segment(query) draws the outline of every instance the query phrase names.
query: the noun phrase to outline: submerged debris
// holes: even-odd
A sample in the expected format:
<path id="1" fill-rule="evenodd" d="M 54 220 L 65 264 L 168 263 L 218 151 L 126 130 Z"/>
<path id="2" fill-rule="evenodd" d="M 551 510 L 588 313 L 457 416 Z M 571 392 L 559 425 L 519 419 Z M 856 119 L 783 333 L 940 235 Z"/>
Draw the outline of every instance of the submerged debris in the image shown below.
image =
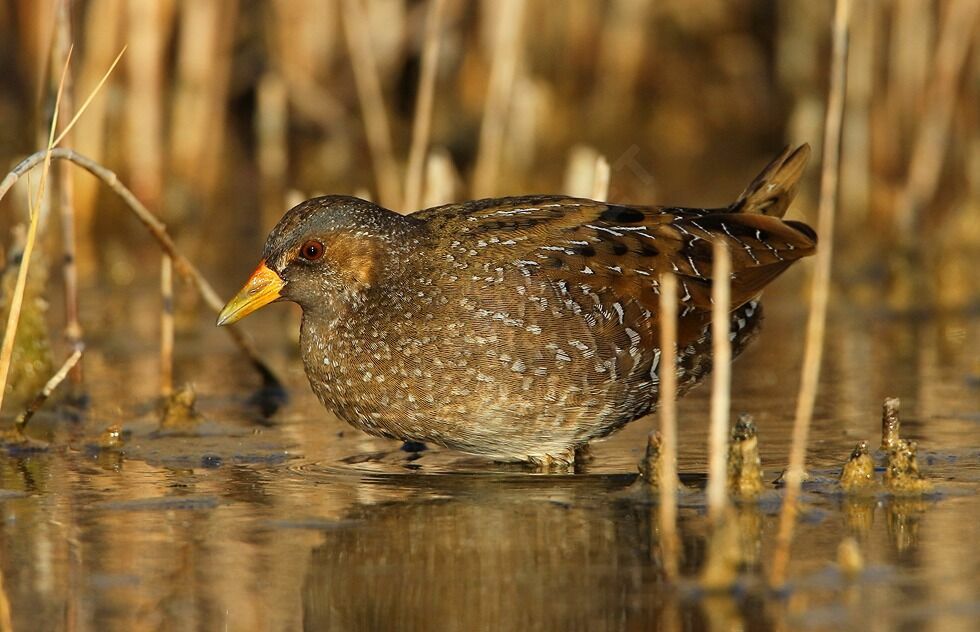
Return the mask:
<path id="1" fill-rule="evenodd" d="M 875 485 L 874 464 L 867 441 L 862 441 L 856 446 L 842 469 L 839 479 L 840 485 L 845 491 L 852 492 L 869 489 Z"/>
<path id="2" fill-rule="evenodd" d="M 923 477 L 919 471 L 916 455 L 917 451 L 917 443 L 899 438 L 888 453 L 888 461 L 884 477 L 885 483 L 891 491 L 899 493 L 907 493 L 911 494 L 929 492 L 933 487 L 931 483 Z"/>
<path id="3" fill-rule="evenodd" d="M 743 413 L 738 418 L 731 432 L 731 441 L 729 447 L 728 472 L 728 486 L 730 493 L 737 497 L 751 499 L 756 498 L 763 490 L 763 472 L 759 455 L 757 431 L 751 416 Z"/>
<path id="4" fill-rule="evenodd" d="M 781 471 L 777 477 L 773 482 L 772 485 L 778 488 L 783 487 L 788 483 L 786 479 L 788 472 L 788 468 Z M 801 483 L 805 483 L 809 481 L 811 477 L 808 471 L 804 470 L 801 476 L 800 481 Z"/>
<path id="5" fill-rule="evenodd" d="M 880 449 L 886 452 L 890 451 L 897 443 L 900 439 L 900 420 L 899 416 L 900 402 L 900 398 L 886 398 L 883 404 L 882 411 L 882 437 Z"/>
<path id="6" fill-rule="evenodd" d="M 186 384 L 172 393 L 165 401 L 163 415 L 159 428 L 162 431 L 178 432 L 195 430 L 204 419 L 195 409 L 196 394 L 191 384 Z"/>

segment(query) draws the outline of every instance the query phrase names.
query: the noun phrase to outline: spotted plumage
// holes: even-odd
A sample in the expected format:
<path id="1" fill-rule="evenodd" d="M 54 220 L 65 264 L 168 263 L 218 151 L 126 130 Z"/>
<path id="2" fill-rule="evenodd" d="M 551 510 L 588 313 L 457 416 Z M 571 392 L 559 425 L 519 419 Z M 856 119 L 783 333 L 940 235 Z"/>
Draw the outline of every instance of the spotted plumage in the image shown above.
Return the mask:
<path id="1" fill-rule="evenodd" d="M 481 200 L 438 207 L 402 216 L 357 198 L 330 196 L 308 200 L 288 212 L 269 236 L 257 277 L 276 289 L 252 281 L 227 307 L 221 321 L 231 321 L 272 300 L 293 300 L 304 308 L 300 342 L 307 376 L 321 403 L 347 421 L 371 434 L 440 445 L 505 461 L 569 462 L 576 449 L 655 409 L 661 372 L 658 311 L 660 275 L 667 270 L 677 275 L 680 293 L 677 375 L 681 393 L 698 383 L 711 370 L 710 330 L 713 242 L 721 239 L 732 253 L 732 311 L 730 336 L 736 356 L 757 330 L 761 313 L 758 299 L 761 289 L 796 260 L 813 253 L 817 237 L 806 224 L 781 219 L 793 197 L 809 152 L 806 146 L 779 155 L 730 207 L 715 209 L 628 206 L 550 195 Z"/>

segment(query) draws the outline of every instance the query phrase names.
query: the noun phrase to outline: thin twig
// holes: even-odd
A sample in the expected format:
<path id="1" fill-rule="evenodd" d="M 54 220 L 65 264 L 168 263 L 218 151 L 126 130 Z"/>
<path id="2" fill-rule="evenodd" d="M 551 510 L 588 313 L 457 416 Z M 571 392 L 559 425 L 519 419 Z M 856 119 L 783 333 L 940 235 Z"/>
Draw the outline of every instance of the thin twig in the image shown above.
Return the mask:
<path id="1" fill-rule="evenodd" d="M 15 421 L 15 427 L 17 432 L 22 434 L 27 425 L 36 412 L 44 405 L 52 393 L 61 383 L 65 378 L 71 369 L 77 364 L 84 350 L 84 344 L 80 343 L 78 347 L 70 354 L 61 367 L 46 383 L 42 389 L 34 398 L 23 412 L 19 415 Z"/>
<path id="2" fill-rule="evenodd" d="M 504 142 L 505 127 L 512 101 L 521 41 L 520 35 L 524 6 L 524 0 L 504 0 L 499 7 L 496 28 L 492 50 L 494 54 L 480 136 L 479 149 L 474 173 L 473 188 L 474 197 L 490 197 L 494 195 L 500 167 L 500 159 Z"/>
<path id="3" fill-rule="evenodd" d="M 380 202 L 388 208 L 397 208 L 401 200 L 398 170 L 393 151 L 390 128 L 383 100 L 381 84 L 368 27 L 368 22 L 361 0 L 344 0 L 342 10 L 345 35 L 354 72 L 355 83 L 362 110 L 366 135 L 374 167 Z"/>
<path id="4" fill-rule="evenodd" d="M 668 579 L 673 580 L 678 575 L 678 540 L 676 531 L 678 482 L 677 471 L 676 355 L 677 333 L 677 278 L 669 272 L 661 276 L 659 301 L 660 311 L 660 339 L 658 412 L 662 443 L 661 464 L 659 492 L 660 501 L 659 522 L 664 571 Z"/>
<path id="5" fill-rule="evenodd" d="M 425 159 L 429 142 L 440 44 L 442 40 L 440 36 L 442 16 L 446 0 L 431 0 L 426 21 L 425 34 L 421 71 L 416 102 L 411 145 L 405 181 L 405 197 L 402 207 L 403 212 L 410 212 L 417 209 L 421 200 L 423 186 Z"/>
<path id="6" fill-rule="evenodd" d="M 224 308 L 224 303 L 208 281 L 194 265 L 178 251 L 174 242 L 167 232 L 165 224 L 149 211 L 118 178 L 115 173 L 101 165 L 69 149 L 57 148 L 49 152 L 38 152 L 24 159 L 0 183 L 0 200 L 20 177 L 44 161 L 46 155 L 51 159 L 67 160 L 86 170 L 100 180 L 121 198 L 127 207 L 139 220 L 159 244 L 164 253 L 170 256 L 179 275 L 190 282 L 211 309 L 217 314 Z M 237 327 L 224 327 L 269 386 L 280 386 L 279 381 Z"/>
<path id="7" fill-rule="evenodd" d="M 707 491 L 708 515 L 716 526 L 725 515 L 727 504 L 727 445 L 729 429 L 731 372 L 731 345 L 729 337 L 731 326 L 731 310 L 730 287 L 731 261 L 728 249 L 722 240 L 714 242 L 712 281 L 712 344 L 713 348 L 711 406 L 711 421 L 709 439 L 709 471 Z"/>
<path id="8" fill-rule="evenodd" d="M 104 74 L 98 83 L 59 135 L 51 142 L 52 146 L 57 146 L 66 136 L 74 126 L 103 86 L 126 51 L 126 47 L 124 45 L 108 69 Z"/>
<path id="9" fill-rule="evenodd" d="M 826 116 L 817 232 L 822 241 L 815 258 L 815 268 L 811 291 L 811 303 L 807 326 L 802 373 L 795 418 L 789 464 L 785 477 L 786 484 L 775 551 L 769 581 L 771 587 L 778 589 L 785 585 L 787 570 L 801 484 L 804 471 L 808 436 L 818 387 L 829 296 L 834 240 L 834 227 L 838 186 L 841 132 L 846 84 L 846 68 L 850 5 L 850 0 L 837 0 L 834 15 L 831 78 Z"/>

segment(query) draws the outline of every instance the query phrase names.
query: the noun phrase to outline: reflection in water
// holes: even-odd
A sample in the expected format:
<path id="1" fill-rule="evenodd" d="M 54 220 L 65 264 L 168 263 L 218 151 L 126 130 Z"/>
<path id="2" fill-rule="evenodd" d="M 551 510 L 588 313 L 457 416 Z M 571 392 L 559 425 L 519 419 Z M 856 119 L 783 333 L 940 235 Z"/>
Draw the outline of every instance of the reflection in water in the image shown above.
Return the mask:
<path id="1" fill-rule="evenodd" d="M 247 396 L 258 384 L 219 337 L 204 336 L 181 370 L 195 377 L 203 423 L 183 433 L 159 433 L 155 398 L 155 358 L 144 349 L 93 345 L 85 368 L 93 382 L 92 405 L 81 421 L 69 421 L 54 408 L 39 414 L 31 431 L 53 443 L 47 451 L 6 453 L 0 460 L 0 567 L 15 629 L 188 629 L 665 629 L 669 630 L 894 628 L 928 623 L 937 629 L 970 629 L 980 611 L 980 550 L 964 544 L 980 541 L 980 467 L 978 463 L 980 392 L 974 379 L 977 361 L 968 344 L 980 331 L 977 317 L 946 325 L 922 320 L 908 336 L 909 323 L 884 321 L 876 328 L 856 317 L 831 323 L 841 353 L 831 350 L 810 452 L 813 476 L 793 553 L 792 592 L 784 600 L 764 592 L 756 582 L 771 553 L 780 492 L 767 488 L 759 502 L 736 506 L 739 581 L 734 594 L 704 596 L 694 580 L 706 562 L 708 529 L 700 491 L 681 499 L 682 585 L 670 589 L 662 579 L 656 502 L 631 485 L 652 421 L 639 421 L 594 448 L 594 457 L 577 475 L 538 475 L 433 448 L 414 454 L 323 417 L 291 352 L 274 357 L 289 385 L 291 400 L 276 416 L 264 420 Z M 772 310 L 758 342 L 734 368 L 733 410 L 755 415 L 764 469 L 777 473 L 786 460 L 797 358 L 777 342 L 792 337 L 800 319 L 785 306 Z M 919 441 L 921 468 L 936 484 L 936 495 L 921 499 L 875 495 L 842 497 L 832 484 L 855 442 L 877 438 L 881 399 L 888 394 L 903 397 L 903 433 Z M 686 484 L 704 484 L 707 390 L 681 400 L 680 468 Z M 853 583 L 836 571 L 836 547 L 853 534 L 868 565 Z M 117 449 L 100 449 L 100 434 L 113 423 L 122 425 L 124 441 Z"/>

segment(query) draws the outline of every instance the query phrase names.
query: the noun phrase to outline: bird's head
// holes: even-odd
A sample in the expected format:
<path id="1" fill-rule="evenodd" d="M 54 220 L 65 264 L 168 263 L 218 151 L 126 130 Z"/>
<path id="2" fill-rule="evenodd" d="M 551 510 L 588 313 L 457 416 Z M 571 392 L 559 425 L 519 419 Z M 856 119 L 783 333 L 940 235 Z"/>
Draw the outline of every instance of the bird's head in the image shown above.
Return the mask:
<path id="1" fill-rule="evenodd" d="M 306 313 L 322 311 L 335 314 L 356 307 L 373 287 L 382 282 L 390 271 L 385 269 L 386 260 L 412 239 L 413 221 L 359 198 L 340 196 L 326 196 L 308 200 L 288 211 L 269 234 L 259 265 L 237 295 L 227 303 L 217 320 L 219 326 L 235 322 L 273 301 L 291 301 L 299 304 Z"/>

